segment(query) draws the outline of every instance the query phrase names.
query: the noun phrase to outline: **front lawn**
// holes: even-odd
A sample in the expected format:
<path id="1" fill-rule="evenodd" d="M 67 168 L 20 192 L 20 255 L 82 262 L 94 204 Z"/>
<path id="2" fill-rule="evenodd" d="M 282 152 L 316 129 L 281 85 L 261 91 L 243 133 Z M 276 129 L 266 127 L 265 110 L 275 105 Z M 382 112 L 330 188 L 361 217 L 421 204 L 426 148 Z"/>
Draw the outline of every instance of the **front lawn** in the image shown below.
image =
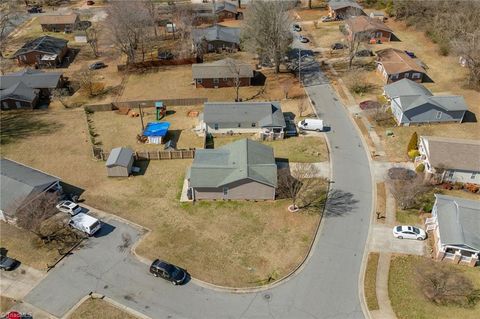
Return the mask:
<path id="1" fill-rule="evenodd" d="M 375 310 L 379 309 L 376 291 L 376 280 L 378 264 L 379 257 L 379 253 L 369 253 L 368 258 L 365 275 L 364 284 L 364 289 L 365 297 L 367 304 L 369 310 Z"/>
<path id="2" fill-rule="evenodd" d="M 70 315 L 68 319 L 95 319 L 99 318 L 106 319 L 136 319 L 137 317 L 130 314 L 112 305 L 106 301 L 99 299 L 87 299 Z"/>
<path id="3" fill-rule="evenodd" d="M 436 262 L 427 258 L 416 256 L 396 256 L 392 258 L 389 275 L 389 295 L 392 307 L 398 318 L 399 319 L 449 319 L 453 318 L 472 319 L 477 319 L 480 311 L 480 303 L 471 308 L 465 308 L 454 306 L 439 306 L 427 300 L 421 290 L 419 281 L 415 279 L 413 275 L 417 266 L 422 262 L 434 263 Z M 440 265 L 450 271 L 457 270 L 461 271 L 462 275 L 470 279 L 476 288 L 480 290 L 480 271 L 476 268 L 450 264 L 443 261 Z"/>

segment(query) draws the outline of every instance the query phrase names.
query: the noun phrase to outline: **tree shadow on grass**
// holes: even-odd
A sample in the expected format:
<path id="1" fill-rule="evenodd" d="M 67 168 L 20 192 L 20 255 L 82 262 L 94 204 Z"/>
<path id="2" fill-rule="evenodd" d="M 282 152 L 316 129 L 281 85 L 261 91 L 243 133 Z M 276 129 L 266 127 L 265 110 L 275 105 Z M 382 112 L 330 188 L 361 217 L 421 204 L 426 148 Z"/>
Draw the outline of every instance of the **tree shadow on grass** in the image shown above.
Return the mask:
<path id="1" fill-rule="evenodd" d="M 48 121 L 38 118 L 36 112 L 6 112 L 1 115 L 0 136 L 0 145 L 4 145 L 12 143 L 20 139 L 27 138 L 31 136 L 49 134 L 61 128 L 64 125 L 52 121 Z"/>
<path id="2" fill-rule="evenodd" d="M 351 212 L 356 206 L 359 201 L 355 199 L 353 194 L 351 193 L 336 189 L 334 189 L 329 192 L 325 210 L 326 216 L 331 217 L 341 217 Z"/>

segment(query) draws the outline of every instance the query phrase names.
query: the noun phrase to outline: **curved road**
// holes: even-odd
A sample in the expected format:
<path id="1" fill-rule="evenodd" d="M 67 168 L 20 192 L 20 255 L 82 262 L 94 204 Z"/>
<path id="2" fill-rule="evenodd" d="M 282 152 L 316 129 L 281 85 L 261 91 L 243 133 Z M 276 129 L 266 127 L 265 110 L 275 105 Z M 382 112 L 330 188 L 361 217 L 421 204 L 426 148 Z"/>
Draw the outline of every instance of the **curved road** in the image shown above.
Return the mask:
<path id="1" fill-rule="evenodd" d="M 297 275 L 269 290 L 255 293 L 236 294 L 220 292 L 199 286 L 193 281 L 179 288 L 163 281 L 154 279 L 148 272 L 148 267 L 134 258 L 129 252 L 118 250 L 122 233 L 129 233 L 135 241 L 140 235 L 136 229 L 112 219 L 105 219 L 112 227 L 110 234 L 88 240 L 88 244 L 51 271 L 47 277 L 26 296 L 26 301 L 60 318 L 84 296 L 93 291 L 107 296 L 124 305 L 153 318 L 325 318 L 336 318 L 343 319 L 364 318 L 361 306 L 358 287 L 360 272 L 372 211 L 372 189 L 369 162 L 360 138 L 346 111 L 319 70 L 315 68 L 314 74 L 310 74 L 306 89 L 315 106 L 317 114 L 333 127 L 327 135 L 331 148 L 331 160 L 333 164 L 333 188 L 335 196 L 327 204 L 327 213 L 315 244 L 312 256 Z"/>

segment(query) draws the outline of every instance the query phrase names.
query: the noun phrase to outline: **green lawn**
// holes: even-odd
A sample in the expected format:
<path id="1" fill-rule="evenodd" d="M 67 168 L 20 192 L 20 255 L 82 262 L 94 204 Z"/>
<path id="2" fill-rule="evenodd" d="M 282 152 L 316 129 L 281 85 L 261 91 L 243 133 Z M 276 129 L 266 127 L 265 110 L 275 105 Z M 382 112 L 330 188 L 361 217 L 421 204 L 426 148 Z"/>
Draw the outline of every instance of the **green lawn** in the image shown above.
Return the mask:
<path id="1" fill-rule="evenodd" d="M 397 210 L 396 218 L 398 223 L 408 225 L 416 225 L 421 223 L 421 221 L 418 209 L 411 209 L 409 210 Z"/>
<path id="2" fill-rule="evenodd" d="M 474 308 L 463 308 L 451 306 L 439 306 L 426 299 L 420 289 L 418 281 L 414 279 L 413 275 L 416 265 L 421 262 L 425 261 L 433 263 L 436 262 L 424 257 L 414 256 L 396 256 L 392 258 L 389 275 L 389 294 L 392 307 L 398 318 L 399 319 L 451 319 L 455 318 L 470 319 L 478 319 L 480 311 L 480 302 Z M 480 269 L 456 265 L 443 262 L 442 266 L 453 269 L 458 269 L 463 272 L 463 275 L 471 279 L 477 289 L 480 289 Z"/>

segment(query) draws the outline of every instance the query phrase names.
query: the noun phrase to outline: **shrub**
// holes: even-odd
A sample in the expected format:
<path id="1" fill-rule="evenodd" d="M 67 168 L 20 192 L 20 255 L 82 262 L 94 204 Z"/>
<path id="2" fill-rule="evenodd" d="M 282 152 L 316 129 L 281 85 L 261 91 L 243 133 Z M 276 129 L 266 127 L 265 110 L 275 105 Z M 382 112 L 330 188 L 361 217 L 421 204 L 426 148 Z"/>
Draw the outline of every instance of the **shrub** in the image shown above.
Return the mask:
<path id="1" fill-rule="evenodd" d="M 464 189 L 462 188 L 464 187 L 463 183 L 459 182 L 455 182 L 453 186 L 453 189 L 458 190 Z"/>
<path id="2" fill-rule="evenodd" d="M 413 149 L 409 151 L 408 150 L 408 155 L 411 160 L 414 160 L 418 155 L 419 157 L 420 153 L 418 150 L 414 149 Z"/>
<path id="3" fill-rule="evenodd" d="M 415 170 L 416 172 L 420 173 L 424 172 L 425 168 L 424 164 L 422 163 L 418 165 Z"/>
<path id="4" fill-rule="evenodd" d="M 466 183 L 465 186 L 465 190 L 469 191 L 473 193 L 477 193 L 479 191 L 480 187 L 478 185 L 471 183 Z"/>
<path id="5" fill-rule="evenodd" d="M 412 135 L 409 141 L 407 148 L 407 153 L 411 151 L 412 150 L 417 150 L 418 148 L 418 136 L 416 132 L 416 130 Z"/>
<path id="6" fill-rule="evenodd" d="M 442 56 L 448 56 L 450 52 L 450 48 L 448 44 L 449 43 L 442 42 L 440 43 L 439 44 L 439 54 Z"/>

